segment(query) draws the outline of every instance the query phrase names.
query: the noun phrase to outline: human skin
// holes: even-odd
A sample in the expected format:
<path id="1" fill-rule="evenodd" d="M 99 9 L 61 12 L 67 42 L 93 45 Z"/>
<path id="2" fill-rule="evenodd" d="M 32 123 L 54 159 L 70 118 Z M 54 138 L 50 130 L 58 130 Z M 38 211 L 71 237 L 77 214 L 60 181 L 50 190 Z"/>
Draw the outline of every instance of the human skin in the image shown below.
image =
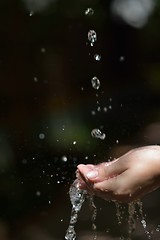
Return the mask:
<path id="1" fill-rule="evenodd" d="M 118 158 L 113 161 L 109 162 L 104 162 L 100 164 L 96 165 L 86 165 L 82 164 L 78 165 L 77 170 L 77 178 L 79 183 L 79 187 L 86 190 L 90 193 L 102 198 L 106 200 L 117 200 L 121 202 L 131 202 L 142 197 L 148 193 L 154 190 L 160 186 L 160 147 L 155 145 L 156 146 L 147 146 L 139 148 L 136 148 L 130 151 Z"/>

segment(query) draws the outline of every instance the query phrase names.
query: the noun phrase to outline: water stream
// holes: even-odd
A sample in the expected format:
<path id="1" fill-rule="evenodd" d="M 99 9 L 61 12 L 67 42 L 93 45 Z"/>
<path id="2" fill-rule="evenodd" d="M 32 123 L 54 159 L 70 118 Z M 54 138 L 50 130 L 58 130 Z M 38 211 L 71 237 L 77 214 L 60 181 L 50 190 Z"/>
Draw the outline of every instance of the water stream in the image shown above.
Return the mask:
<path id="1" fill-rule="evenodd" d="M 95 240 L 97 239 L 96 230 L 96 222 L 95 224 L 97 213 L 97 209 L 94 203 L 94 200 L 92 195 L 87 194 L 87 191 L 79 189 L 78 182 L 76 179 L 71 186 L 69 191 L 70 199 L 72 206 L 71 215 L 68 229 L 67 229 L 65 237 L 66 240 L 75 240 L 76 238 L 76 236 L 75 225 L 78 219 L 78 215 L 80 211 L 85 200 L 86 198 L 89 202 L 89 206 L 91 210 L 92 214 L 91 215 L 92 228 L 94 235 L 93 239 Z"/>
<path id="2" fill-rule="evenodd" d="M 69 191 L 70 199 L 72 206 L 70 221 L 69 226 L 66 232 L 65 239 L 68 240 L 75 240 L 76 238 L 75 225 L 77 221 L 78 217 L 78 214 L 81 209 L 82 206 L 84 201 L 87 193 L 85 190 L 80 190 L 78 186 L 78 182 L 75 180 L 71 186 Z"/>

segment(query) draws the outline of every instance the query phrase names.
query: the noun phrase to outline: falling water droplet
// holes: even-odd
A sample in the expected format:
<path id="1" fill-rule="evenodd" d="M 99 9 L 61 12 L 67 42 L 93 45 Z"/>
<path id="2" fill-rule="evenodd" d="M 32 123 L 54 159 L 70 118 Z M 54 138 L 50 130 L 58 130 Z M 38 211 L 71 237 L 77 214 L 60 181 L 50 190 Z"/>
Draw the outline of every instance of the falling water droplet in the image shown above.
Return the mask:
<path id="1" fill-rule="evenodd" d="M 62 156 L 62 160 L 63 162 L 67 162 L 68 158 L 67 160 L 67 156 Z"/>
<path id="2" fill-rule="evenodd" d="M 121 61 L 119 62 L 124 62 L 125 58 L 124 56 L 120 56 L 119 60 Z"/>
<path id="3" fill-rule="evenodd" d="M 38 78 L 36 77 L 34 77 L 34 82 L 37 83 L 38 82 Z"/>
<path id="4" fill-rule="evenodd" d="M 101 59 L 101 55 L 97 54 L 96 55 L 95 53 L 94 58 L 96 61 L 100 61 Z"/>
<path id="5" fill-rule="evenodd" d="M 40 191 L 37 191 L 36 194 L 38 197 L 42 194 L 41 193 Z"/>
<path id="6" fill-rule="evenodd" d="M 104 107 L 103 110 L 105 112 L 107 112 L 107 107 Z"/>
<path id="7" fill-rule="evenodd" d="M 39 135 L 39 139 L 41 139 L 41 140 L 45 139 L 45 134 L 44 133 L 40 133 Z"/>
<path id="8" fill-rule="evenodd" d="M 92 87 L 97 90 L 100 88 L 100 81 L 96 76 L 91 79 Z"/>
<path id="9" fill-rule="evenodd" d="M 81 91 L 84 91 L 84 87 L 81 87 Z"/>
<path id="10" fill-rule="evenodd" d="M 27 164 L 27 159 L 23 159 L 22 162 L 22 164 Z"/>
<path id="11" fill-rule="evenodd" d="M 99 105 L 97 108 L 98 113 L 99 112 L 101 111 L 101 107 Z"/>
<path id="12" fill-rule="evenodd" d="M 160 232 L 160 225 L 159 223 L 156 229 L 156 232 Z"/>
<path id="13" fill-rule="evenodd" d="M 85 12 L 85 15 L 90 16 L 92 16 L 94 14 L 94 10 L 91 8 L 87 8 Z"/>
<path id="14" fill-rule="evenodd" d="M 90 30 L 88 33 L 88 39 L 90 43 L 90 44 L 92 47 L 97 40 L 97 35 L 95 31 L 94 30 Z"/>
<path id="15" fill-rule="evenodd" d="M 46 49 L 45 48 L 41 48 L 41 53 L 45 53 L 46 51 Z"/>
<path id="16" fill-rule="evenodd" d="M 96 111 L 92 110 L 91 113 L 94 117 L 96 115 Z"/>
<path id="17" fill-rule="evenodd" d="M 30 11 L 29 15 L 30 17 L 34 15 L 34 11 Z"/>
<path id="18" fill-rule="evenodd" d="M 99 129 L 93 129 L 91 132 L 91 136 L 95 138 L 100 138 L 98 139 L 104 140 L 106 138 L 106 134 L 101 132 Z"/>

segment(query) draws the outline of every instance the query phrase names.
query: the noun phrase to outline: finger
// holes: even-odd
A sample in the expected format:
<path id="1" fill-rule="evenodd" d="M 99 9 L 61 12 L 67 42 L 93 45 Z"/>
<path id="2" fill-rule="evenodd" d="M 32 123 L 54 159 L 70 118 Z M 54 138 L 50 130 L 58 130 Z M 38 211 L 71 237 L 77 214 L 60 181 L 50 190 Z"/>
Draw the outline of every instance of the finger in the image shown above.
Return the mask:
<path id="1" fill-rule="evenodd" d="M 104 180 L 106 179 L 106 180 L 110 178 L 112 178 L 121 174 L 127 170 L 128 168 L 127 164 L 126 163 L 123 158 L 120 158 L 113 161 L 104 163 L 103 163 L 98 166 L 99 170 L 98 169 L 99 173 L 99 177 Z"/>
<path id="2" fill-rule="evenodd" d="M 81 164 L 77 166 L 79 176 L 85 181 L 87 181 L 88 180 L 87 175 L 88 173 L 94 171 L 95 167 L 94 165 L 89 164 L 87 165 Z"/>
<path id="3" fill-rule="evenodd" d="M 78 166 L 78 169 L 85 179 L 85 181 L 94 183 L 103 181 L 110 178 L 114 177 L 122 173 L 127 170 L 127 165 L 125 164 L 124 163 L 123 159 L 117 159 L 111 162 L 107 162 L 96 165 L 82 165 L 82 164 Z"/>
<path id="4" fill-rule="evenodd" d="M 78 172 L 79 181 L 81 185 L 80 188 L 85 189 L 89 192 L 93 194 L 93 190 L 92 192 L 93 187 L 91 182 L 89 181 L 88 180 L 86 176 L 87 172 L 93 171 L 94 167 L 94 165 L 88 164 L 89 165 L 80 164 L 77 168 L 79 169 L 77 170 Z"/>

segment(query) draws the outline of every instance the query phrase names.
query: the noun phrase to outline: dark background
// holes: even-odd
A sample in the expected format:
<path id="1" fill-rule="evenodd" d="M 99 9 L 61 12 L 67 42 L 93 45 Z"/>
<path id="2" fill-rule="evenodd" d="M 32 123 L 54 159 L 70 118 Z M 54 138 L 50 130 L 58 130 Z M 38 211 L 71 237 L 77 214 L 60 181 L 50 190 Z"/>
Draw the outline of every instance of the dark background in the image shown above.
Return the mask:
<path id="1" fill-rule="evenodd" d="M 12 239 L 19 240 L 44 240 L 63 239 L 69 222 L 71 206 L 68 193 L 69 187 L 75 177 L 76 166 L 80 163 L 96 163 L 117 157 L 134 147 L 152 144 L 160 144 L 160 7 L 158 3 L 146 26 L 140 29 L 136 29 L 113 17 L 110 11 L 111 1 L 86 0 L 70 1 L 61 0 L 53 1 L 46 7 L 34 11 L 26 5 L 24 1 L 0 0 L 0 7 L 0 240 Z M 108 203 L 96 198 L 98 212 L 97 223 L 99 239 L 114 239 L 119 236 L 121 227 L 117 224 L 115 207 L 113 203 Z M 144 212 L 149 230 L 154 230 L 153 239 L 159 239 L 155 230 L 160 221 L 159 212 L 159 190 L 144 197 Z M 90 213 L 86 203 L 80 215 L 76 230 L 79 239 L 92 239 Z M 106 139 L 102 141 L 91 137 L 90 133 L 93 128 L 99 128 L 106 133 Z M 93 48 L 88 44 L 87 36 L 89 29 L 94 29 L 97 34 L 97 41 Z M 135 239 L 148 239 L 140 223 L 135 232 Z M 100 79 L 101 86 L 98 92 L 91 87 L 91 79 L 94 75 Z M 93 16 L 85 16 L 85 10 L 91 6 L 95 12 Z M 95 61 L 93 57 L 96 52 L 102 57 L 100 62 Z M 97 112 L 97 100 L 102 110 Z M 124 230 L 124 236 L 127 230 L 127 226 Z M 110 228 L 109 234 L 105 232 Z M 103 109 L 107 107 L 107 113 Z M 120 60 L 123 55 L 124 61 Z"/>

